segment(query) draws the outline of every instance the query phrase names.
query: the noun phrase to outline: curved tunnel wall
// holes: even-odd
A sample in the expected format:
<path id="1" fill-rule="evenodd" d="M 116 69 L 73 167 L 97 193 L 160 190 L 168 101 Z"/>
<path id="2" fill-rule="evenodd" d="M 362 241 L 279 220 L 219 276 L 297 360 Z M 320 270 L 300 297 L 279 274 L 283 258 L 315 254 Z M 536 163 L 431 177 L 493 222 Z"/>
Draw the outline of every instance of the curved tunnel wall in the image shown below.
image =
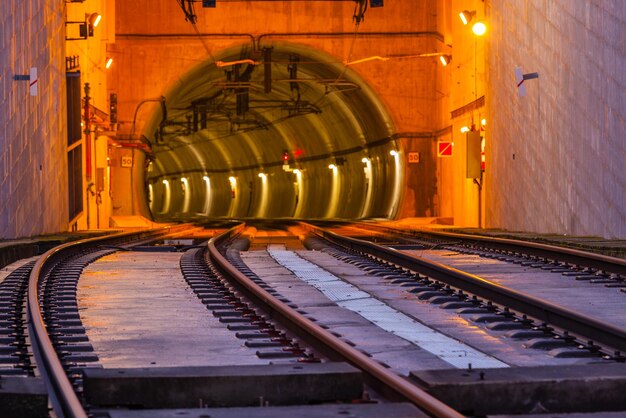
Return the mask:
<path id="1" fill-rule="evenodd" d="M 223 51 L 214 61 L 230 63 L 247 59 L 235 69 L 233 64 L 219 67 L 211 60 L 200 64 L 183 76 L 165 95 L 166 115 L 158 108 L 143 134 L 152 141 L 155 159 L 148 167 L 147 178 L 151 210 L 156 219 L 192 216 L 278 218 L 343 218 L 392 217 L 398 212 L 403 172 L 402 162 L 394 140 L 392 122 L 380 100 L 355 73 L 321 52 L 297 45 L 282 43 L 273 45 L 271 70 L 272 90 L 266 93 L 263 86 L 265 69 L 255 53 L 245 45 Z M 238 111 L 238 95 L 247 94 L 247 112 Z"/>

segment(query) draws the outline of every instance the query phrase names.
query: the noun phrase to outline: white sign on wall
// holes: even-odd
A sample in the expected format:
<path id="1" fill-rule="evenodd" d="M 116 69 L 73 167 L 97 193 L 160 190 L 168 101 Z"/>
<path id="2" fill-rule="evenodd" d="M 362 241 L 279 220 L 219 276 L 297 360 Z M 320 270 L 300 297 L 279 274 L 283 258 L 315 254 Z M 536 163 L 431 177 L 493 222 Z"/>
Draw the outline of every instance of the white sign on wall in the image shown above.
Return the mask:
<path id="1" fill-rule="evenodd" d="M 30 70 L 29 82 L 30 86 L 30 96 L 37 96 L 38 92 L 38 82 L 37 67 L 31 67 Z"/>
<path id="2" fill-rule="evenodd" d="M 419 152 L 409 152 L 408 155 L 408 163 L 412 164 L 416 164 L 420 162 L 420 156 Z"/>

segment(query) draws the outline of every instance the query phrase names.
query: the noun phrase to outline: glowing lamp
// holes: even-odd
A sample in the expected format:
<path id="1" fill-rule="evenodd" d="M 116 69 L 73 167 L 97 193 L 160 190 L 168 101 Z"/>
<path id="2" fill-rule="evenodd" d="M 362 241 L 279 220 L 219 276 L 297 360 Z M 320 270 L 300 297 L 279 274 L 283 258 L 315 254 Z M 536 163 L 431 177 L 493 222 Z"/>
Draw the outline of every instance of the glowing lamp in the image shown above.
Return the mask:
<path id="1" fill-rule="evenodd" d="M 486 33 L 487 29 L 487 28 L 484 22 L 480 21 L 476 23 L 475 23 L 472 28 L 473 33 L 478 36 L 482 36 Z"/>
<path id="2" fill-rule="evenodd" d="M 93 13 L 89 15 L 88 19 L 88 23 L 93 27 L 97 27 L 102 17 L 100 14 L 97 13 Z"/>

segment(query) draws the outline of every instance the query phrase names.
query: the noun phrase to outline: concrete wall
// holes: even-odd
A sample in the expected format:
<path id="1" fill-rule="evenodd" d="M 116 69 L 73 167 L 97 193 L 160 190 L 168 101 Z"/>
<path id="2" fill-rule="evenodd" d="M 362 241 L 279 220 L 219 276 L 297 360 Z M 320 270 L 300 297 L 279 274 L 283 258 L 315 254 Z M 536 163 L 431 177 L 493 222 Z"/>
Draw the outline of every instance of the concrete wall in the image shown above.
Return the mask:
<path id="1" fill-rule="evenodd" d="M 379 35 L 353 38 L 354 26 L 352 19 L 354 4 L 350 2 L 313 2 L 307 4 L 296 2 L 219 2 L 215 10 L 196 7 L 198 32 L 208 34 L 200 39 L 185 18 L 176 2 L 118 1 L 116 5 L 116 39 L 109 51 L 118 64 L 112 71 L 108 81 L 110 90 L 118 93 L 119 111 L 122 130 L 129 130 L 136 107 L 142 100 L 160 97 L 189 70 L 200 63 L 212 61 L 212 56 L 233 45 L 251 45 L 252 38 L 265 46 L 277 41 L 298 43 L 326 52 L 341 62 L 376 56 L 400 56 L 386 61 L 373 60 L 349 67 L 366 80 L 379 96 L 391 115 L 397 132 L 408 133 L 436 131 L 446 126 L 445 114 L 440 110 L 447 98 L 448 85 L 436 57 L 415 57 L 422 53 L 449 52 L 449 47 L 435 36 L 392 36 L 399 32 L 438 32 L 444 17 L 443 2 L 399 2 L 367 11 L 359 32 L 393 33 L 389 36 Z M 399 216 L 436 215 L 434 194 L 437 186 L 432 161 L 434 139 L 409 137 L 400 140 L 406 151 L 421 151 L 423 165 L 409 166 L 405 175 L 407 187 Z M 155 107 L 154 103 L 147 103 L 139 109 L 135 131 L 139 133 Z M 121 213 L 131 206 L 130 202 L 116 201 L 113 206 Z M 113 191 L 114 196 L 124 195 Z"/>
<path id="2" fill-rule="evenodd" d="M 472 178 L 467 178 L 466 134 L 461 132 L 462 127 L 472 128 L 472 124 L 476 130 L 488 129 L 489 123 L 486 128 L 481 126 L 481 120 L 487 117 L 485 106 L 467 107 L 488 94 L 486 79 L 485 56 L 486 47 L 490 33 L 478 38 L 472 31 L 472 25 L 479 20 L 486 20 L 484 2 L 480 0 L 451 0 L 447 5 L 446 14 L 449 18 L 446 26 L 446 42 L 451 44 L 452 61 L 446 68 L 446 74 L 449 79 L 449 98 L 446 109 L 446 122 L 451 128 L 447 134 L 438 139 L 453 144 L 452 157 L 434 157 L 437 165 L 438 185 L 437 195 L 440 208 L 439 216 L 453 218 L 455 226 L 472 227 L 484 226 L 484 210 L 479 206 L 484 204 L 484 193 L 479 193 L 479 188 Z M 459 13 L 465 10 L 477 12 L 468 25 L 464 25 L 459 18 Z M 480 182 L 480 175 L 475 179 Z"/>
<path id="3" fill-rule="evenodd" d="M 84 91 L 85 82 L 90 84 L 90 105 L 105 113 L 109 114 L 109 98 L 107 86 L 107 71 L 105 64 L 108 56 L 107 46 L 115 40 L 115 15 L 114 0 L 85 0 L 84 2 L 67 4 L 65 14 L 68 21 L 83 21 L 91 14 L 95 12 L 102 16 L 101 21 L 88 39 L 70 40 L 65 43 L 65 52 L 68 57 L 75 56 L 80 57 L 81 91 Z M 109 227 L 109 218 L 112 212 L 110 193 L 111 172 L 109 135 L 113 133 L 107 119 L 91 115 L 90 132 L 90 143 L 91 179 L 86 178 L 87 150 L 87 139 L 85 133 L 74 145 L 82 146 L 83 160 L 83 211 L 71 222 L 79 229 L 104 229 Z M 76 26 L 69 26 L 67 32 L 68 39 L 76 35 Z M 113 62 L 112 67 L 120 64 Z"/>
<path id="4" fill-rule="evenodd" d="M 487 185 L 487 226 L 507 229 L 579 235 L 596 235 L 615 238 L 626 238 L 626 133 L 623 125 L 626 115 L 626 2 L 619 0 L 487 0 L 486 9 L 490 25 L 488 52 L 488 103 L 490 126 L 487 136 L 487 163 L 490 179 Z M 520 65 L 525 72 L 538 72 L 540 78 L 526 82 L 528 93 L 526 97 L 518 97 L 512 69 Z"/>
<path id="5" fill-rule="evenodd" d="M 66 137 L 66 123 L 64 31 L 63 9 L 59 1 L 47 0 L 2 0 L 0 7 L 0 239 L 29 236 L 60 231 L 67 229 L 68 215 Z M 29 96 L 29 81 L 13 81 L 15 74 L 28 74 L 30 67 L 38 67 L 39 89 L 37 97 Z"/>

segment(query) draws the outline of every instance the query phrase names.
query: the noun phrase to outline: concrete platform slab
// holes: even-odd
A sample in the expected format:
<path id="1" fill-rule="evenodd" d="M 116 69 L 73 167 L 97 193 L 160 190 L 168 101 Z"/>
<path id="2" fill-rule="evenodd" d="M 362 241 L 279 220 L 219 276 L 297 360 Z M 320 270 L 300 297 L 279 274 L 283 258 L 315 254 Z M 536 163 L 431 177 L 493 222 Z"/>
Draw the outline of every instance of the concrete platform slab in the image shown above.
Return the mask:
<path id="1" fill-rule="evenodd" d="M 403 418 L 418 418 L 427 416 L 411 404 L 403 403 L 391 403 L 389 404 L 355 404 L 333 405 L 315 405 L 268 407 L 224 408 L 183 409 L 157 410 L 125 411 L 113 410 L 108 412 L 109 418 L 169 418 L 173 417 L 192 418 L 244 418 L 334 418 L 339 417 L 362 418 L 380 418 L 384 417 Z"/>
<path id="2" fill-rule="evenodd" d="M 546 413 L 526 414 L 504 415 L 488 415 L 487 418 L 624 418 L 626 415 L 626 411 L 612 412 L 603 411 L 605 412 L 562 413 Z"/>
<path id="3" fill-rule="evenodd" d="M 362 375 L 360 371 L 345 363 L 320 363 L 316 364 L 196 367 L 168 368 L 100 369 L 84 369 L 84 392 L 87 402 L 92 405 L 105 406 L 123 406 L 147 408 L 188 408 L 200 405 L 214 407 L 252 406 L 259 405 L 260 401 L 275 405 L 308 404 L 342 400 L 349 401 L 362 398 L 363 384 Z"/>
<path id="4" fill-rule="evenodd" d="M 604 363 L 581 365 L 574 367 L 564 366 L 522 367 L 502 369 L 444 370 L 417 371 L 411 372 L 411 377 L 431 394 L 452 407 L 467 414 L 483 415 L 488 414 L 520 414 L 538 412 L 626 411 L 626 398 L 623 391 L 626 386 L 626 364 L 609 362 Z"/>
<path id="5" fill-rule="evenodd" d="M 48 417 L 48 400 L 47 391 L 43 379 L 32 377 L 22 377 L 2 376 L 0 379 L 0 418 L 41 418 Z"/>
<path id="6" fill-rule="evenodd" d="M 268 364 L 267 360 L 258 360 L 254 351 L 244 345 L 244 341 L 239 339 L 204 306 L 185 282 L 179 267 L 181 253 L 154 253 L 120 252 L 100 259 L 86 268 L 79 281 L 77 293 L 81 317 L 88 336 L 103 367 L 192 366 L 201 366 L 235 364 Z"/>

